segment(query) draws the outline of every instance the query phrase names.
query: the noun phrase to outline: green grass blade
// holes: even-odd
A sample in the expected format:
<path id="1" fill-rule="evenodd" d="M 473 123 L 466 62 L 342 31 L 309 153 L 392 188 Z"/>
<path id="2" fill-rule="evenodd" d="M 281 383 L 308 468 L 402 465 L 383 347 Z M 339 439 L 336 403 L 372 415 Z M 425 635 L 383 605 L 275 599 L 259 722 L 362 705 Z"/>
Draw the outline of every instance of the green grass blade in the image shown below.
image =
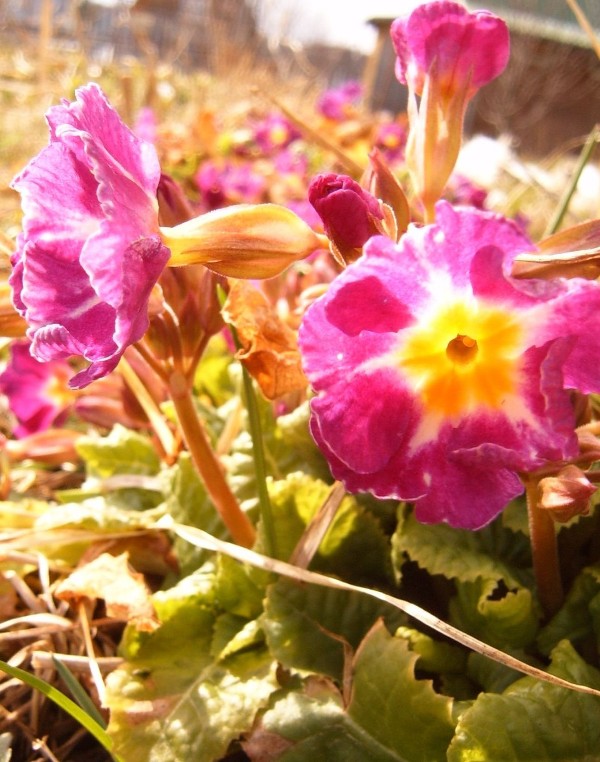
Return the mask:
<path id="1" fill-rule="evenodd" d="M 78 680 L 64 663 L 54 655 L 52 655 L 52 661 L 58 673 L 68 688 L 72 696 L 78 705 L 93 719 L 104 729 L 106 728 L 106 723 L 103 717 L 91 699 Z"/>
<path id="2" fill-rule="evenodd" d="M 116 762 L 123 762 L 113 752 L 113 744 L 112 740 L 103 727 L 100 725 L 73 701 L 47 682 L 26 671 L 8 664 L 0 659 L 0 670 L 21 681 L 43 694 L 66 712 L 86 729 L 111 755 Z"/>

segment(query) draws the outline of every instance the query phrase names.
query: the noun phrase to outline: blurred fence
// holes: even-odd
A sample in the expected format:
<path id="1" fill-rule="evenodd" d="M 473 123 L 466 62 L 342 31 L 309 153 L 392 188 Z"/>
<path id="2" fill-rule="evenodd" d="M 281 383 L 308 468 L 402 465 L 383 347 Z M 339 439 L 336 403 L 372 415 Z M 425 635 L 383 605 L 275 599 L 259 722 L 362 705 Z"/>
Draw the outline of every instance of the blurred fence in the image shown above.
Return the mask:
<path id="1" fill-rule="evenodd" d="M 176 65 L 185 70 L 205 70 L 216 75 L 238 69 L 245 64 L 249 71 L 255 66 L 268 67 L 281 77 L 303 74 L 312 79 L 319 78 L 329 85 L 362 77 L 364 57 L 353 52 L 321 45 L 304 48 L 282 45 L 272 50 L 257 28 L 255 10 L 260 0 L 128 0 L 4 0 L 0 4 L 0 34 L 15 44 L 40 46 L 43 36 L 53 47 L 76 48 L 92 61 L 107 63 L 132 56 L 154 62 L 161 61 Z"/>

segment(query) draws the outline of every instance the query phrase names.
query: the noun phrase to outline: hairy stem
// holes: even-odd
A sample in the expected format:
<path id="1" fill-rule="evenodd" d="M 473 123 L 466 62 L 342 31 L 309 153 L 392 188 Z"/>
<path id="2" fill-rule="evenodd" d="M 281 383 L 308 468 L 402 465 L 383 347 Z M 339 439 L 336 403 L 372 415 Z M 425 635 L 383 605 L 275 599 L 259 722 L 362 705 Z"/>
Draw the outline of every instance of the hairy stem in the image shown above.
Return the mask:
<path id="1" fill-rule="evenodd" d="M 558 611 L 563 601 L 563 590 L 560 572 L 557 541 L 554 522 L 550 514 L 539 506 L 538 497 L 538 479 L 524 479 L 525 484 L 534 572 L 540 602 L 546 615 L 551 616 Z"/>
<path id="2" fill-rule="evenodd" d="M 255 539 L 255 529 L 245 513 L 241 509 L 238 502 L 227 483 L 221 464 L 211 446 L 206 433 L 196 411 L 190 386 L 182 371 L 174 370 L 168 380 L 170 395 L 174 404 L 183 437 L 195 466 L 209 495 L 234 541 L 239 545 L 249 548 L 253 546 Z"/>

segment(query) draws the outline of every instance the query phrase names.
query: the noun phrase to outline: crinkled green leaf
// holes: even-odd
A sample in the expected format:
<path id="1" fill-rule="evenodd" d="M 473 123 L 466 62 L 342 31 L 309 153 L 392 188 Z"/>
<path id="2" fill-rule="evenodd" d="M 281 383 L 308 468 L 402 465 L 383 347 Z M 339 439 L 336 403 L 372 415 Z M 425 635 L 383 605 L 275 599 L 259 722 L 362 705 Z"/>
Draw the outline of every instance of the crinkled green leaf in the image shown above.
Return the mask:
<path id="1" fill-rule="evenodd" d="M 411 650 L 420 657 L 416 667 L 427 672 L 446 673 L 460 673 L 464 671 L 467 659 L 467 654 L 463 649 L 445 641 L 437 640 L 424 633 L 409 627 L 400 627 L 395 631 L 395 636 L 407 640 L 410 645 Z"/>
<path id="2" fill-rule="evenodd" d="M 215 622 L 213 640 L 211 646 L 211 655 L 221 660 L 240 651 L 253 649 L 264 644 L 264 632 L 257 620 L 249 621 L 231 614 L 221 614 Z"/>
<path id="3" fill-rule="evenodd" d="M 46 530 L 60 528 L 69 528 L 93 531 L 99 533 L 112 533 L 132 531 L 138 529 L 153 526 L 157 516 L 153 513 L 143 513 L 114 506 L 104 497 L 93 497 L 81 502 L 57 505 L 49 505 L 47 510 L 35 521 L 35 528 Z"/>
<path id="4" fill-rule="evenodd" d="M 117 474 L 142 474 L 151 475 L 158 472 L 160 465 L 160 460 L 154 447 L 148 438 L 117 424 L 108 435 L 103 437 L 95 436 L 82 437 L 77 440 L 76 447 L 77 451 L 86 464 L 86 470 L 89 476 L 104 479 Z"/>
<path id="5" fill-rule="evenodd" d="M 248 620 L 258 617 L 262 612 L 267 585 L 271 578 L 269 574 L 254 567 L 246 566 L 225 555 L 219 555 L 217 561 L 217 571 L 215 583 L 215 596 L 220 608 L 228 612 Z"/>
<path id="6" fill-rule="evenodd" d="M 478 685 L 477 694 L 483 688 L 486 692 L 501 693 L 511 684 L 522 677 L 521 673 L 509 668 L 505 665 L 475 652 L 471 652 L 468 657 L 466 674 Z M 512 655 L 526 662 L 532 663 L 532 659 L 524 651 L 509 650 Z M 538 667 L 545 668 L 540 664 L 534 664 Z"/>
<path id="7" fill-rule="evenodd" d="M 267 651 L 262 651 L 238 654 L 222 663 L 208 663 L 202 670 L 189 669 L 191 681 L 181 693 L 143 699 L 136 704 L 128 701 L 130 686 L 121 669 L 111 674 L 112 712 L 108 731 L 114 741 L 115 749 L 129 762 L 167 762 L 191 760 L 195 762 L 214 762 L 225 754 L 230 743 L 253 725 L 257 712 L 265 706 L 270 696 L 278 687 L 275 676 L 276 666 Z"/>
<path id="8" fill-rule="evenodd" d="M 402 623 L 403 616 L 384 604 L 361 595 L 312 585 L 308 586 L 282 578 L 269 587 L 265 604 L 265 613 L 261 620 L 269 647 L 276 658 L 289 668 L 307 670 L 341 679 L 344 665 L 344 643 L 355 649 L 377 619 L 384 616 L 392 630 Z"/>
<path id="9" fill-rule="evenodd" d="M 405 639 L 391 636 L 380 622 L 374 627 L 361 644 L 354 659 L 353 670 L 352 696 L 348 711 L 349 716 L 382 746 L 393 750 L 405 759 L 426 762 L 445 759 L 446 750 L 454 733 L 454 723 L 452 719 L 452 700 L 435 692 L 430 681 L 415 679 L 414 670 L 419 656 L 411 651 Z"/>
<path id="10" fill-rule="evenodd" d="M 121 648 L 127 662 L 108 677 L 106 702 L 111 711 L 109 732 L 119 753 L 129 762 L 163 762 L 192 759 L 196 762 L 212 762 L 224 754 L 230 742 L 252 725 L 256 712 L 262 708 L 277 685 L 272 657 L 260 646 L 259 629 L 238 621 L 239 626 L 228 628 L 236 647 L 223 641 L 222 658 L 229 647 L 230 657 L 217 659 L 213 654 L 215 627 L 224 635 L 223 622 L 216 608 L 214 592 L 215 573 L 208 564 L 169 590 L 155 593 L 153 601 L 161 626 L 152 633 L 139 632 L 130 627 L 126 629 Z"/>
<path id="11" fill-rule="evenodd" d="M 188 453 L 184 452 L 179 455 L 177 463 L 169 470 L 166 481 L 165 508 L 175 521 L 202 529 L 217 537 L 224 539 L 228 538 L 228 533 L 218 513 L 209 498 Z M 209 556 L 206 552 L 177 538 L 174 542 L 174 548 L 178 558 L 182 577 L 200 567 Z"/>
<path id="12" fill-rule="evenodd" d="M 382 531 L 379 521 L 348 494 L 342 501 L 311 565 L 313 569 L 337 575 L 354 582 L 365 581 L 370 584 L 384 583 L 389 580 L 391 573 L 389 562 L 389 540 Z M 306 527 L 324 503 L 331 489 L 330 485 L 301 472 L 290 473 L 285 479 L 269 483 L 269 490 L 275 521 L 275 529 L 279 556 L 284 559 L 289 558 Z"/>
<path id="13" fill-rule="evenodd" d="M 456 583 L 457 595 L 450 602 L 450 611 L 453 624 L 484 641 L 501 648 L 507 646 L 514 648 L 524 647 L 534 640 L 538 627 L 538 612 L 531 592 L 528 588 L 518 587 L 509 590 L 502 585 L 498 586 L 495 580 L 480 578 L 473 582 Z"/>
<path id="14" fill-rule="evenodd" d="M 141 434 L 117 424 L 108 435 L 103 437 L 97 436 L 81 437 L 76 444 L 77 451 L 85 463 L 87 477 L 80 491 L 80 496 L 84 497 L 86 493 L 106 493 L 105 480 L 121 475 L 153 476 L 159 472 L 161 464 L 160 458 L 150 440 Z M 148 489 L 143 486 L 126 486 L 121 488 L 117 487 L 111 491 L 111 503 L 136 510 L 143 510 L 157 506 L 162 501 L 162 493 L 156 489 Z"/>
<path id="15" fill-rule="evenodd" d="M 379 622 L 367 635 L 357 651 L 353 664 L 350 702 L 346 711 L 341 696 L 332 685 L 308 683 L 305 693 L 292 692 L 282 698 L 263 716 L 258 737 L 250 739 L 250 749 L 259 750 L 261 739 L 266 748 L 281 748 L 280 762 L 304 762 L 310 759 L 332 762 L 435 762 L 445 760 L 446 749 L 453 735 L 454 725 L 451 714 L 452 700 L 435 693 L 430 681 L 415 680 L 414 669 L 418 656 L 410 651 L 406 639 L 392 637 Z M 261 758 L 250 754 L 252 760 Z"/>
<path id="16" fill-rule="evenodd" d="M 572 691 L 532 678 L 523 678 L 510 686 L 502 695 L 482 693 L 470 708 L 460 718 L 448 755 L 449 762 L 567 762 L 583 760 L 598 760 L 600 751 L 600 698 Z M 581 659 L 567 641 L 562 641 L 552 653 L 551 674 L 600 689 L 600 673 Z"/>
<path id="17" fill-rule="evenodd" d="M 567 639 L 573 643 L 578 643 L 590 637 L 594 638 L 597 647 L 600 646 L 600 565 L 584 569 L 574 582 L 561 609 L 542 630 L 538 637 L 537 643 L 542 653 L 547 654 L 563 639 Z"/>
<path id="18" fill-rule="evenodd" d="M 504 548 L 490 547 L 490 532 L 500 533 L 496 527 L 488 529 L 487 533 L 456 529 L 444 524 L 433 525 L 419 523 L 410 513 L 400 517 L 397 530 L 393 538 L 393 556 L 395 565 L 399 567 L 404 563 L 405 555 L 431 574 L 443 575 L 447 578 L 468 582 L 481 578 L 487 580 L 504 580 L 509 588 L 521 587 L 523 580 L 522 571 L 501 560 L 507 556 L 502 552 Z M 499 542 L 507 546 L 516 544 L 515 536 L 506 529 L 507 536 L 493 539 L 496 546 Z"/>
<path id="19" fill-rule="evenodd" d="M 327 466 L 308 431 L 308 405 L 304 405 L 287 415 L 276 417 L 271 403 L 257 392 L 258 410 L 263 437 L 262 439 L 268 476 L 276 480 L 284 479 L 288 474 L 298 471 L 315 478 L 330 479 L 330 474 Z M 234 442 L 231 453 L 226 458 L 229 476 L 233 489 L 240 500 L 254 500 L 257 492 L 255 478 L 251 435 L 244 429 Z"/>

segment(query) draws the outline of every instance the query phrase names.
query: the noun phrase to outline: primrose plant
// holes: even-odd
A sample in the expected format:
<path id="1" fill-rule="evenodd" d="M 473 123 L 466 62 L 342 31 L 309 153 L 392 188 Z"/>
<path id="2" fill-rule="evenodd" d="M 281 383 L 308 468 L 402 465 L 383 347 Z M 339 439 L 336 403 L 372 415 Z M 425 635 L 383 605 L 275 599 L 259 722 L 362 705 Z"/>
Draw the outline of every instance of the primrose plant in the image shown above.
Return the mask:
<path id="1" fill-rule="evenodd" d="M 15 312 L 4 321 L 27 335 L 14 342 L 0 385 L 17 421 L 16 439 L 65 422 L 78 405 L 131 428 L 146 426 L 165 471 L 181 475 L 188 450 L 194 478 L 193 509 L 199 516 L 205 496 L 236 546 L 233 557 L 305 580 L 311 563 L 338 580 L 356 573 L 354 593 L 401 585 L 406 557 L 434 576 L 446 573 L 436 556 L 455 541 L 483 567 L 447 575 L 458 592 L 442 609 L 461 627 L 512 651 L 553 640 L 588 589 L 583 582 L 565 602 L 557 528 L 588 513 L 598 476 L 592 465 L 600 458 L 593 395 L 600 393 L 600 288 L 594 263 L 600 244 L 600 224 L 590 221 L 534 244 L 520 223 L 485 208 L 485 193 L 462 193 L 477 204 L 456 203 L 454 170 L 461 145 L 466 108 L 479 89 L 503 73 L 509 58 L 508 26 L 494 14 L 442 0 L 421 5 L 391 25 L 398 83 L 408 88 L 407 122 L 383 122 L 371 131 L 374 146 L 350 158 L 336 145 L 335 161 L 296 192 L 314 156 L 299 154 L 297 144 L 315 131 L 288 113 L 252 120 L 254 142 L 275 169 L 271 182 L 295 191 L 288 203 L 234 203 L 266 198 L 269 183 L 244 165 L 243 153 L 209 158 L 190 173 L 191 200 L 160 165 L 156 147 L 128 129 L 96 83 L 87 85 L 47 113 L 50 142 L 12 181 L 22 200 L 23 220 L 9 277 Z M 123 639 L 124 666 L 109 680 L 110 733 L 127 759 L 195 758 L 209 761 L 241 747 L 250 759 L 300 760 L 334 749 L 310 745 L 322 733 L 347 733 L 349 750 L 371 736 L 376 749 L 361 747 L 365 759 L 376 759 L 387 743 L 392 759 L 447 759 L 504 759 L 469 739 L 469 714 L 489 679 L 462 700 L 477 671 L 462 653 L 442 652 L 395 619 L 396 636 L 382 634 L 375 608 L 368 625 L 347 625 L 359 607 L 345 598 L 335 616 L 300 585 L 284 584 L 221 560 L 198 568 L 152 598 L 161 623 L 139 631 L 130 623 Z M 406 694 L 434 729 L 425 752 L 411 751 L 411 735 L 371 726 L 361 698 L 390 678 L 373 657 L 386 647 Z M 482 612 L 493 604 L 498 578 L 515 600 L 530 602 L 517 638 L 481 626 Z M 316 117 L 336 127 L 359 114 L 360 85 L 350 83 L 323 96 Z M 502 515 L 508 518 L 497 534 L 518 525 L 531 569 L 506 572 L 511 562 L 485 547 Z M 239 388 L 220 409 L 206 401 L 217 385 L 198 391 L 216 356 L 224 358 L 236 384 L 234 357 L 244 365 Z M 136 405 L 97 404 L 92 391 L 122 376 Z M 417 657 L 425 672 L 439 674 L 444 695 L 414 677 Z M 469 673 L 461 684 L 444 670 L 447 655 Z M 160 504 L 165 512 L 185 494 L 180 479 Z M 396 717 L 408 714 L 392 688 L 384 697 Z M 468 616 L 466 601 L 478 585 L 487 586 Z M 353 536 L 343 553 L 335 542 L 345 531 Z M 172 639 L 182 657 L 158 652 Z M 539 629 L 556 613 L 555 630 Z M 208 724 L 193 735 L 199 716 Z M 253 479 L 242 470 L 250 458 Z M 193 587 L 194 607 L 184 607 Z"/>

